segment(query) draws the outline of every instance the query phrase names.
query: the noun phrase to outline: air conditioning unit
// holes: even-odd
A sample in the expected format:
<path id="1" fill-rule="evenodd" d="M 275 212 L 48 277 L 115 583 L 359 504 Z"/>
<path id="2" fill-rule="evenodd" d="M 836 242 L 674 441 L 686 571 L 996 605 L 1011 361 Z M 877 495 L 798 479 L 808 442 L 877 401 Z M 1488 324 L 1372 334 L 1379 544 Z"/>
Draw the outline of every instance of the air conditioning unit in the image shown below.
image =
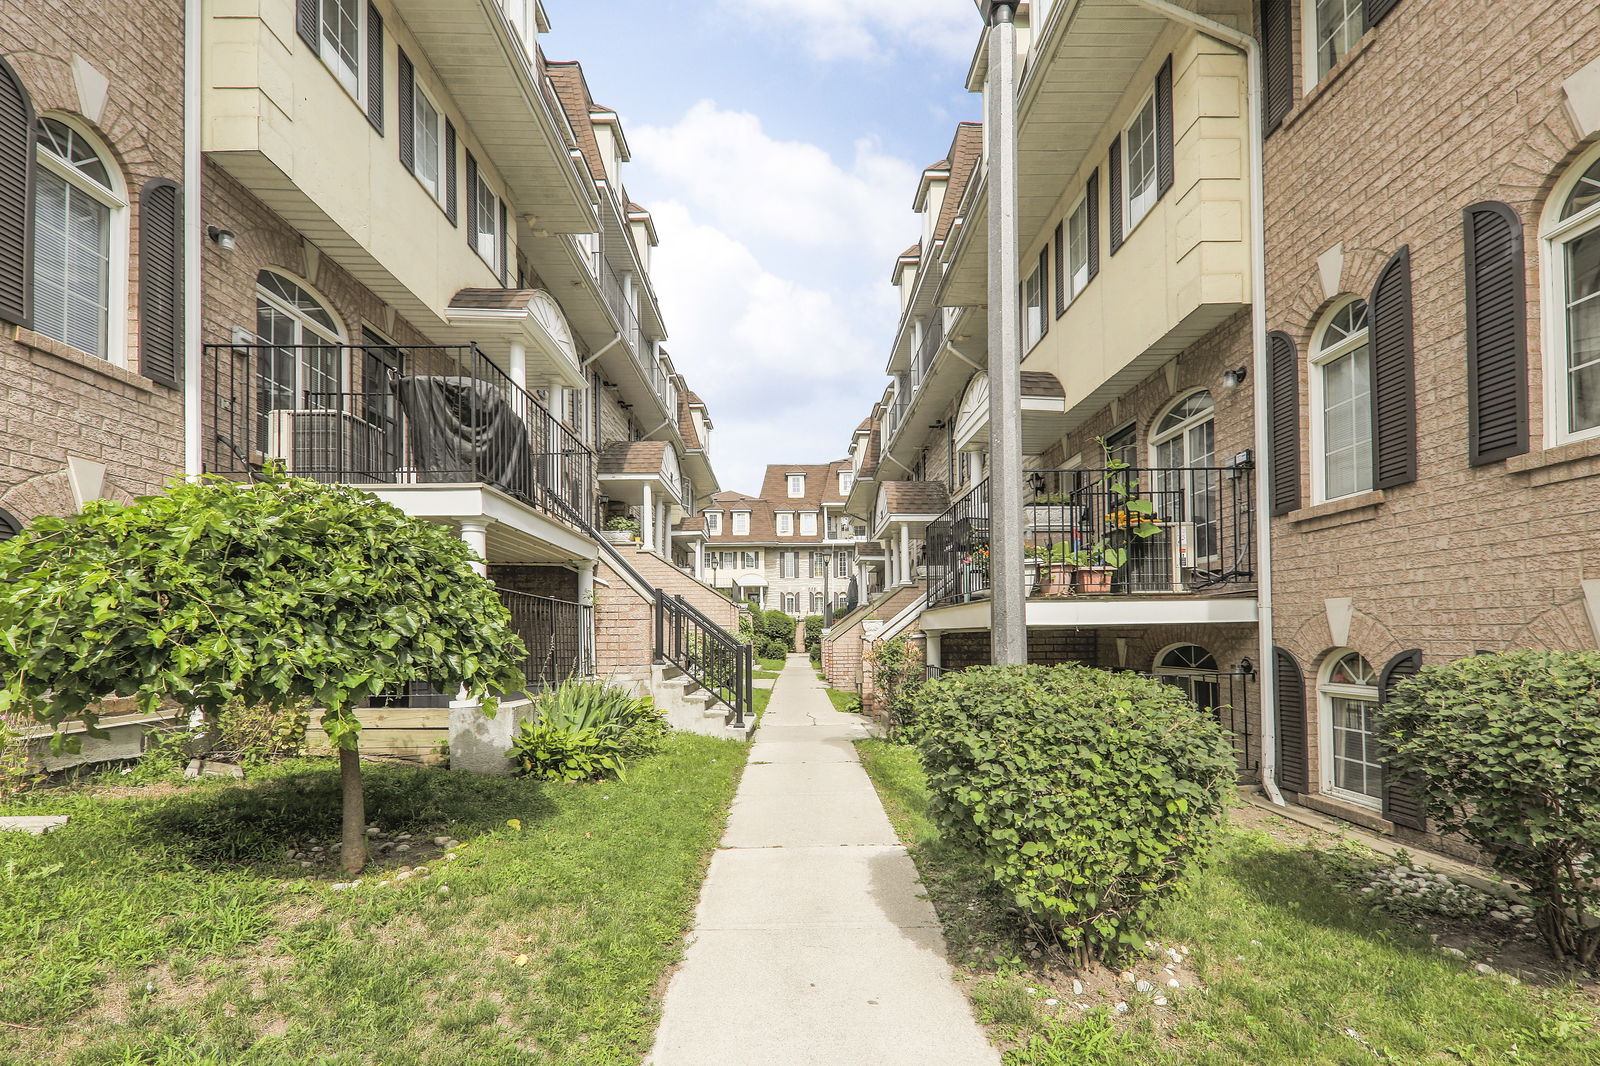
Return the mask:
<path id="1" fill-rule="evenodd" d="M 336 410 L 291 409 L 271 411 L 268 416 L 268 456 L 282 463 L 288 473 L 326 482 L 390 482 L 396 479 L 396 458 L 390 457 L 387 436 L 381 428 L 351 413 Z"/>

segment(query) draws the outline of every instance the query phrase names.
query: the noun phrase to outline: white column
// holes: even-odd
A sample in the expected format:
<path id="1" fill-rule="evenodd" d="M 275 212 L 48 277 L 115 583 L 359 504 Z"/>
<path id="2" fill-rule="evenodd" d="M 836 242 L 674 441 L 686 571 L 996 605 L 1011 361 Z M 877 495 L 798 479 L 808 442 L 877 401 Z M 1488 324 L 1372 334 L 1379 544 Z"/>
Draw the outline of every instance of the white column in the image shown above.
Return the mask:
<path id="1" fill-rule="evenodd" d="M 644 546 L 650 550 L 654 550 L 655 538 L 654 520 L 655 516 L 655 507 L 652 486 L 646 481 L 643 485 L 643 503 L 640 509 L 641 533 L 641 539 Z"/>
<path id="2" fill-rule="evenodd" d="M 934 667 L 942 667 L 942 633 L 938 631 L 925 632 L 925 654 L 927 665 Z M 937 672 L 933 671 L 935 677 Z"/>
<path id="3" fill-rule="evenodd" d="M 577 582 L 578 602 L 591 608 L 588 614 L 587 622 L 580 631 L 580 646 L 582 653 L 582 661 L 587 663 L 593 672 L 597 670 L 597 665 L 594 660 L 595 639 L 594 616 L 595 564 L 592 560 L 579 563 L 577 571 Z"/>
<path id="4" fill-rule="evenodd" d="M 478 557 L 472 564 L 474 570 L 481 576 L 487 577 L 487 534 L 488 522 L 482 519 L 464 519 L 458 519 L 459 536 Z"/>
<path id="5" fill-rule="evenodd" d="M 697 541 L 694 556 L 694 575 L 697 580 L 705 581 L 705 546 L 703 541 Z"/>
<path id="6" fill-rule="evenodd" d="M 670 541 L 669 509 L 665 501 L 657 503 L 657 515 L 656 519 L 657 539 L 656 549 L 658 554 L 670 561 L 671 556 Z"/>
<path id="7" fill-rule="evenodd" d="M 514 384 L 526 392 L 528 387 L 527 372 L 526 347 L 520 340 L 511 340 L 509 344 L 508 367 L 508 374 Z"/>
<path id="8" fill-rule="evenodd" d="M 909 584 L 912 580 L 912 569 L 909 528 L 907 524 L 902 523 L 900 529 L 900 578 L 902 583 Z"/>

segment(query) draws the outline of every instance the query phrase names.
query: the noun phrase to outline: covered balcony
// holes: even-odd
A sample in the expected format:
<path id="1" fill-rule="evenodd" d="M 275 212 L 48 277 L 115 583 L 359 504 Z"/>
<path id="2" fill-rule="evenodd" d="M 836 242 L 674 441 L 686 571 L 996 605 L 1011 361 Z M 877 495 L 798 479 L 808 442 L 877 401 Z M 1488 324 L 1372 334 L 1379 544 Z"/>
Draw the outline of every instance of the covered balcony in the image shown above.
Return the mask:
<path id="1" fill-rule="evenodd" d="M 1228 467 L 1140 468 L 1033 471 L 1023 474 L 1025 584 L 1029 625 L 1060 626 L 1254 621 L 1256 511 L 1249 465 Z M 991 592 L 989 483 L 985 479 L 926 527 L 927 629 L 987 628 Z"/>
<path id="2" fill-rule="evenodd" d="M 207 472 L 233 477 L 256 477 L 270 465 L 313 480 L 359 486 L 421 518 L 474 521 L 486 530 L 485 558 L 491 561 L 566 562 L 594 558 L 594 546 L 584 532 L 594 516 L 594 456 L 590 449 L 536 398 L 521 388 L 477 346 L 293 345 L 242 343 L 205 346 L 204 402 L 208 427 L 205 454 Z"/>
<path id="3" fill-rule="evenodd" d="M 641 538 L 645 547 L 666 558 L 671 558 L 671 525 L 684 516 L 688 508 L 683 477 L 676 450 L 666 441 L 613 441 L 605 446 L 600 457 L 599 480 L 602 491 L 610 501 L 623 503 L 638 516 Z"/>

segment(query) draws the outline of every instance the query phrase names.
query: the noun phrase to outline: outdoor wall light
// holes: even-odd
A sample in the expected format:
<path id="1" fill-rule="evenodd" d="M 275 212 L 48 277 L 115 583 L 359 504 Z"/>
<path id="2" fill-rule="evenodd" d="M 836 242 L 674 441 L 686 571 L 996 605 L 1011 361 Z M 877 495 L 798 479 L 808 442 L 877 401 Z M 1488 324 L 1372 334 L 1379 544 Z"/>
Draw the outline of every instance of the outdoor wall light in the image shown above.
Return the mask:
<path id="1" fill-rule="evenodd" d="M 232 252 L 237 247 L 237 236 L 233 231 L 215 226 L 209 226 L 207 232 L 209 239 L 224 251 Z"/>
<path id="2" fill-rule="evenodd" d="M 1225 388 L 1231 389 L 1235 388 L 1246 380 L 1247 374 L 1247 367 L 1241 367 L 1236 369 L 1231 369 L 1224 372 L 1223 377 L 1223 383 Z"/>
<path id="3" fill-rule="evenodd" d="M 1254 664 L 1250 658 L 1246 657 L 1241 659 L 1238 665 L 1238 670 L 1240 674 L 1247 678 L 1253 678 L 1255 674 L 1255 669 Z"/>

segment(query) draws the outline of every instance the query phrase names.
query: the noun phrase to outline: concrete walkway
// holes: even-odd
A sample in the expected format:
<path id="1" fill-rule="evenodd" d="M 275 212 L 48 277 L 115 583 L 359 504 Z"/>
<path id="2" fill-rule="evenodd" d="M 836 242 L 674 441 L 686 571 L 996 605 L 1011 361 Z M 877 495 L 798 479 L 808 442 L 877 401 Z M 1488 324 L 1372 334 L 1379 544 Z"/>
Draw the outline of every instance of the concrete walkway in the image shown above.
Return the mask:
<path id="1" fill-rule="evenodd" d="M 684 963 L 670 982 L 650 1064 L 654 1066 L 998 1066 L 999 1061 L 952 977 L 940 928 L 904 847 L 899 844 L 851 741 L 868 734 L 863 718 L 834 711 L 806 656 L 790 654 L 756 738 L 720 850 L 713 856 Z"/>

